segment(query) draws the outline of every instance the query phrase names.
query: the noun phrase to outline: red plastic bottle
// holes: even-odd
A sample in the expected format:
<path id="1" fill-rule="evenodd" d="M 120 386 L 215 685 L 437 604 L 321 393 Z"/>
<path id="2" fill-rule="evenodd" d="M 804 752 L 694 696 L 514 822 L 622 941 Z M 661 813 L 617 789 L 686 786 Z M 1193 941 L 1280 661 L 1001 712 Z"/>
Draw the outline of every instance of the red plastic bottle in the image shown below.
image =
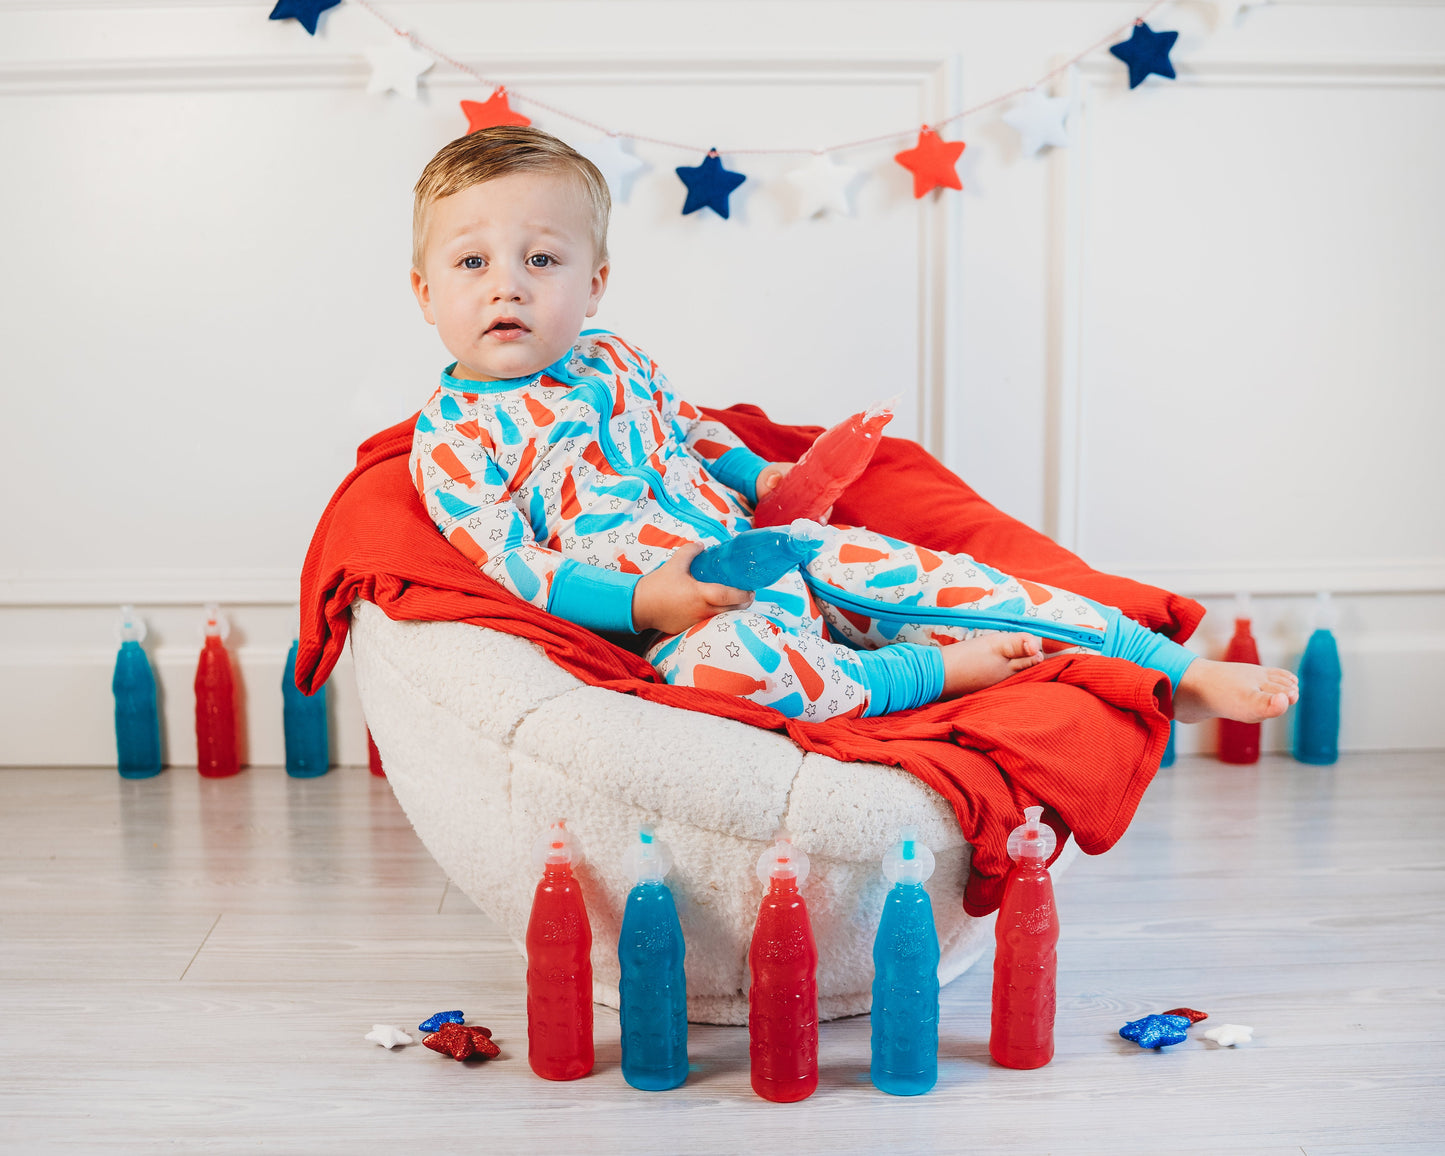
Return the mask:
<path id="1" fill-rule="evenodd" d="M 231 661 L 223 640 L 227 629 L 216 604 L 206 604 L 205 642 L 200 655 L 194 683 L 198 768 L 200 775 L 207 777 L 227 777 L 239 772 L 236 735 L 236 701 Z"/>
<path id="2" fill-rule="evenodd" d="M 1244 723 L 1222 718 L 1219 722 L 1218 759 L 1225 763 L 1243 765 L 1257 763 L 1260 752 L 1261 723 Z M 1249 606 L 1246 596 L 1241 595 L 1237 600 L 1234 633 L 1227 647 L 1224 661 L 1259 664 L 1258 650 L 1250 629 Z"/>
<path id="3" fill-rule="evenodd" d="M 368 761 L 370 773 L 374 776 L 386 778 L 380 754 L 368 726 L 367 731 Z"/>
<path id="4" fill-rule="evenodd" d="M 785 834 L 780 834 L 777 842 L 764 853 L 758 864 L 757 873 L 768 889 L 761 905 L 750 948 L 749 1032 L 752 1088 L 760 1097 L 773 1102 L 797 1102 L 814 1093 L 818 1080 L 817 951 L 805 902 L 798 889 L 808 876 L 808 857 L 792 847 Z"/>
<path id="5" fill-rule="evenodd" d="M 566 829 L 564 820 L 558 820 L 538 842 L 533 860 L 544 872 L 535 892 L 526 938 L 527 960 L 527 1001 L 529 1062 L 536 1075 L 549 1080 L 573 1080 L 589 1074 L 594 1065 L 591 947 L 591 931 L 583 897 L 572 867 L 582 861 L 580 846 Z"/>
<path id="6" fill-rule="evenodd" d="M 848 486 L 859 477 L 871 460 L 881 441 L 881 431 L 893 416 L 890 405 L 884 404 L 856 414 L 819 435 L 778 486 L 757 504 L 752 524 L 757 528 L 788 524 L 799 518 L 819 521 Z"/>
<path id="7" fill-rule="evenodd" d="M 1025 808 L 1026 822 L 1011 833 L 1007 849 L 1015 865 L 1007 879 L 996 925 L 996 946 L 989 1053 L 996 1063 L 1009 1068 L 1030 1069 L 1047 1065 L 1054 1053 L 1053 1030 L 1056 1006 L 1056 973 L 1059 924 L 1050 875 L 1045 865 L 1057 844 L 1051 827 L 1040 823 L 1043 807 Z"/>

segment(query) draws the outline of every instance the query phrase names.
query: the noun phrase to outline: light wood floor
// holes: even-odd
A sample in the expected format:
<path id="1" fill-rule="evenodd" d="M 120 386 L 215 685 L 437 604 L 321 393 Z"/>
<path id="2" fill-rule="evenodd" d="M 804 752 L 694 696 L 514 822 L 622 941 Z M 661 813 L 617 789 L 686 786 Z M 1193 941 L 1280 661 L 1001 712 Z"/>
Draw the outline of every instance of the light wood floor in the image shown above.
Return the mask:
<path id="1" fill-rule="evenodd" d="M 867 1017 L 823 1025 L 820 1090 L 801 1105 L 769 1105 L 750 1095 L 743 1028 L 692 1027 L 693 1074 L 678 1091 L 635 1093 L 621 1078 L 615 1013 L 598 1008 L 597 1072 L 567 1086 L 537 1081 L 526 1066 L 522 957 L 429 860 L 383 782 L 351 767 L 308 782 L 262 767 L 219 782 L 176 768 L 151 781 L 126 782 L 109 770 L 0 770 L 0 1150 L 23 1153 L 51 1150 L 502 1153 L 917 1152 L 1123 1153 L 1173 1150 L 1259 1153 L 1445 1152 L 1445 851 L 1445 754 L 1354 756 L 1323 770 L 1276 758 L 1249 769 L 1190 759 L 1159 775 L 1123 842 L 1106 856 L 1080 859 L 1057 883 L 1062 920 L 1056 1060 L 1037 1072 L 1004 1071 L 987 1060 L 989 960 L 945 988 L 939 1087 L 925 1098 L 891 1099 L 869 1084 Z M 411 1028 L 432 1011 L 457 1007 L 494 1030 L 504 1054 L 484 1066 L 461 1065 L 416 1045 L 391 1053 L 361 1039 L 374 1022 Z M 1143 1051 L 1115 1035 L 1124 1021 L 1181 1004 L 1257 1029 L 1253 1046 L 1224 1050 L 1197 1038 L 1162 1053 Z"/>

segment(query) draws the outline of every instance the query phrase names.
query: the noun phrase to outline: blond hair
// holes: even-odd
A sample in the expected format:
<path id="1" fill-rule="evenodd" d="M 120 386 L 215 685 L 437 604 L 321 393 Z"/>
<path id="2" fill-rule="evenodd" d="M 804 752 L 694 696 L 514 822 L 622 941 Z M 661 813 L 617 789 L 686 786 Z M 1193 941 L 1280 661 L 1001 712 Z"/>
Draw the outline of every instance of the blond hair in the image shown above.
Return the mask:
<path id="1" fill-rule="evenodd" d="M 528 126 L 500 126 L 483 129 L 457 139 L 444 146 L 425 167 L 414 188 L 413 239 L 413 266 L 422 269 L 425 235 L 433 202 L 475 185 L 516 172 L 550 172 L 576 177 L 592 210 L 592 237 L 599 266 L 607 262 L 607 234 L 611 201 L 606 179 L 591 161 L 554 136 Z"/>

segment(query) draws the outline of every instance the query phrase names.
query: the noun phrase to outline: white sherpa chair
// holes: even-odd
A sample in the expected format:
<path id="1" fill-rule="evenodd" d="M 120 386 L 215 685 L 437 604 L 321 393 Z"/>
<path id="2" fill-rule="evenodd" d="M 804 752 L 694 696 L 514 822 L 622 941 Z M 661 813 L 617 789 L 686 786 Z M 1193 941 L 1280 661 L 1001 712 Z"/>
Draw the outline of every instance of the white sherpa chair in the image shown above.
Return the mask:
<path id="1" fill-rule="evenodd" d="M 879 862 L 904 825 L 913 824 L 938 860 L 929 884 L 942 950 L 939 978 L 944 984 L 971 966 L 985 949 L 994 919 L 966 916 L 960 903 L 971 854 L 949 805 L 904 770 L 804 753 L 782 734 L 586 685 L 550 662 L 539 648 L 524 639 L 464 623 L 396 622 L 366 601 L 352 607 L 351 648 L 364 711 L 393 790 L 425 846 L 456 884 L 522 947 L 537 876 L 529 869 L 532 844 L 554 818 L 564 818 L 583 843 L 587 859 L 579 871 L 593 931 L 594 999 L 615 1008 L 619 1002 L 616 946 L 623 907 L 633 881 L 624 871 L 624 853 L 642 823 L 651 822 L 673 851 L 672 886 L 685 938 L 689 1019 L 738 1025 L 747 1022 L 747 952 L 762 891 L 755 862 L 783 825 L 812 862 L 804 889 L 819 951 L 819 1003 L 822 1019 L 868 1012 L 871 1002 L 872 944 L 886 889 Z M 1077 852 L 1072 840 L 1052 869 L 1056 875 Z"/>

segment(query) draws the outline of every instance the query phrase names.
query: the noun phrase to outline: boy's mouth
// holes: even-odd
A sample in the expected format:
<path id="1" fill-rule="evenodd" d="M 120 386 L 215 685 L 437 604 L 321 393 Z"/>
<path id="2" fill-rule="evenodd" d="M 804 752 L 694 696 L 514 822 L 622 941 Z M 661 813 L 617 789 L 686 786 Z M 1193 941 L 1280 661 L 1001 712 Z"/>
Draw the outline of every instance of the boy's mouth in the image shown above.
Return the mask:
<path id="1" fill-rule="evenodd" d="M 491 337 L 504 341 L 517 339 L 531 332 L 520 321 L 512 317 L 502 317 L 492 322 L 484 332 L 484 337 Z"/>

